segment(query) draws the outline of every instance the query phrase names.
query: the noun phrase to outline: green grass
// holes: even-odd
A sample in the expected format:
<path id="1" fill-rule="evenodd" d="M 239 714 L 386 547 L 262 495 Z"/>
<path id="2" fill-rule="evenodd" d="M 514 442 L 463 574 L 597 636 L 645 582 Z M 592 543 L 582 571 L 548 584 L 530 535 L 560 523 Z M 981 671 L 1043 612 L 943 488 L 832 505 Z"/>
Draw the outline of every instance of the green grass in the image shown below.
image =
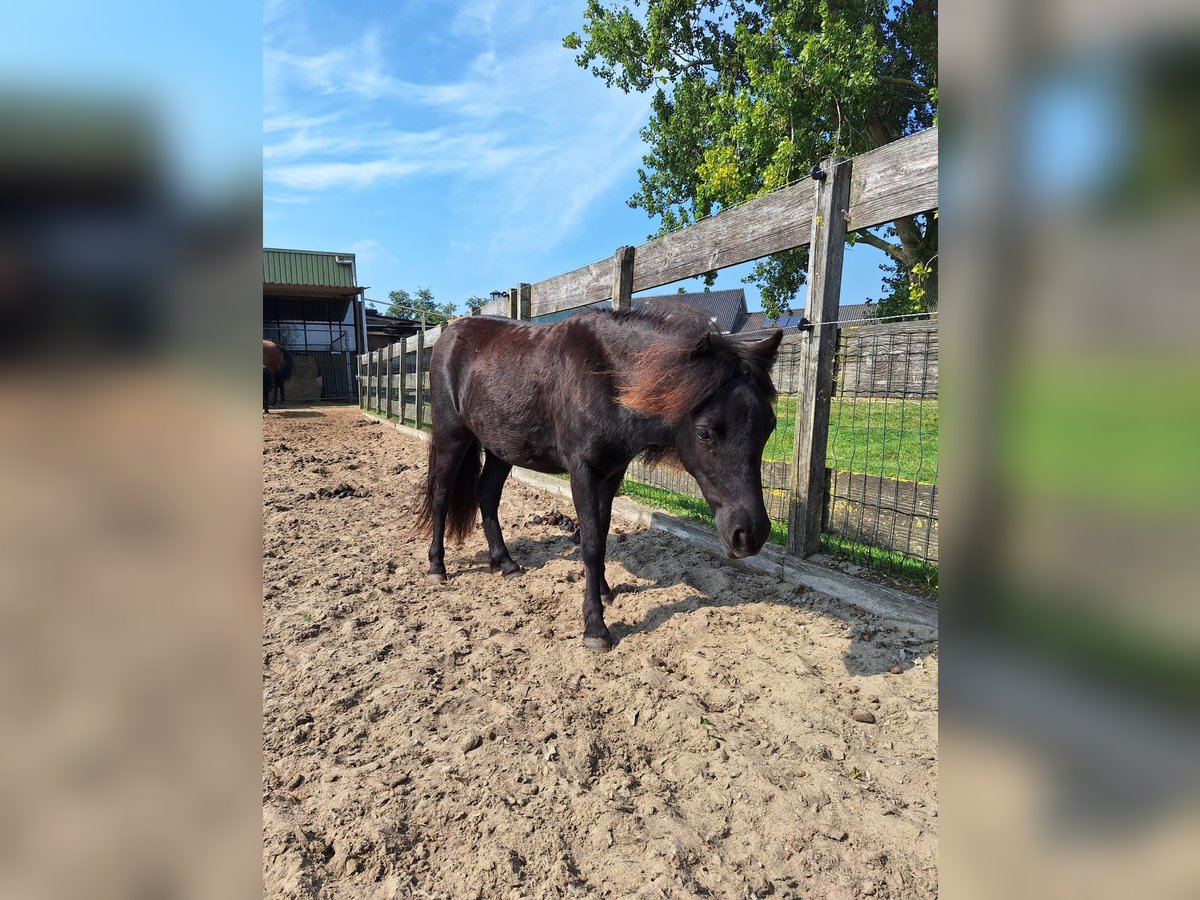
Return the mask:
<path id="1" fill-rule="evenodd" d="M 897 552 L 861 543 L 832 533 L 821 533 L 821 550 L 829 555 L 871 568 L 883 571 L 925 592 L 936 593 L 938 588 L 939 568 L 937 564 L 909 557 Z"/>
<path id="2" fill-rule="evenodd" d="M 939 415 L 937 400 L 902 400 L 883 398 L 832 398 L 826 463 L 832 470 L 871 474 L 894 479 L 932 484 L 937 482 Z M 791 462 L 793 450 L 796 400 L 794 396 L 779 397 L 775 408 L 778 424 L 764 451 L 764 461 Z"/>

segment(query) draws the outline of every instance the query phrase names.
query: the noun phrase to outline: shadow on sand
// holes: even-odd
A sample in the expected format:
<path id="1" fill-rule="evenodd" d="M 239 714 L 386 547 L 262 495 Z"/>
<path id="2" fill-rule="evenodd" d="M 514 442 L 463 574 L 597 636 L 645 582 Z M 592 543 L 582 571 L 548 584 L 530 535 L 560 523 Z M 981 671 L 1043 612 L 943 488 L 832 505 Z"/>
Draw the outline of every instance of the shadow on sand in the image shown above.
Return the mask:
<path id="1" fill-rule="evenodd" d="M 762 584 L 774 581 L 774 590 L 764 592 L 761 588 L 743 593 L 729 588 L 715 592 L 705 587 L 705 578 L 683 576 L 663 576 L 661 532 L 640 531 L 627 534 L 620 543 L 610 537 L 608 560 L 618 560 L 641 584 L 612 584 L 618 604 L 622 595 L 635 595 L 651 590 L 686 584 L 696 593 L 683 600 L 676 600 L 651 608 L 637 624 L 611 623 L 610 630 L 616 648 L 627 635 L 651 633 L 678 616 L 692 614 L 705 607 L 718 608 L 768 603 L 794 610 L 799 618 L 801 609 L 841 622 L 852 634 L 843 658 L 848 675 L 865 677 L 889 671 L 894 665 L 906 670 L 913 667 L 913 661 L 929 655 L 937 646 L 936 630 L 892 622 L 791 583 L 726 567 L 714 556 L 713 567 L 724 572 L 733 585 L 755 581 Z M 509 527 L 507 541 L 512 557 L 523 567 L 534 572 L 553 560 L 568 560 L 578 565 L 582 576 L 581 552 L 568 533 L 550 533 L 532 536 Z M 486 551 L 479 551 L 459 574 L 489 572 Z M 582 600 L 583 578 L 573 585 Z M 878 640 L 875 631 L 887 633 Z"/>

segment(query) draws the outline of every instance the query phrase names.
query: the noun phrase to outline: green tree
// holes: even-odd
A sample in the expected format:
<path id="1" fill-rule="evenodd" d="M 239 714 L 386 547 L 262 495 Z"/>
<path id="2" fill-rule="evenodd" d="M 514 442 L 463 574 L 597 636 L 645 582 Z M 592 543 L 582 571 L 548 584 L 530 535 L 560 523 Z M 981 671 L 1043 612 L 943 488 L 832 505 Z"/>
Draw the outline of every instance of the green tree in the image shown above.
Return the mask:
<path id="1" fill-rule="evenodd" d="M 473 314 L 478 312 L 485 304 L 489 302 L 487 298 L 476 296 L 472 296 L 465 299 L 465 304 L 469 312 Z"/>
<path id="2" fill-rule="evenodd" d="M 935 124 L 937 109 L 937 0 L 714 0 L 633 0 L 633 5 L 604 6 L 599 0 L 588 0 L 581 30 L 565 37 L 564 46 L 577 52 L 576 62 L 610 86 L 628 91 L 653 92 L 650 119 L 641 136 L 648 148 L 639 176 L 640 187 L 628 203 L 659 219 L 661 235 L 720 210 L 806 177 L 814 164 L 831 155 L 853 156 Z M 930 269 L 920 278 L 925 308 L 937 308 L 937 218 L 920 214 L 847 238 L 869 244 L 888 254 L 888 303 L 903 304 L 910 293 L 903 283 L 918 264 Z M 805 247 L 760 260 L 747 280 L 760 284 L 764 309 L 777 316 L 785 311 L 806 279 L 808 253 Z"/>
<path id="3" fill-rule="evenodd" d="M 425 311 L 430 324 L 435 324 L 455 314 L 456 307 L 455 303 L 437 303 L 430 288 L 418 287 L 413 294 L 404 289 L 388 292 L 390 304 L 386 314 L 397 317 L 411 319 L 419 319 L 421 311 Z"/>

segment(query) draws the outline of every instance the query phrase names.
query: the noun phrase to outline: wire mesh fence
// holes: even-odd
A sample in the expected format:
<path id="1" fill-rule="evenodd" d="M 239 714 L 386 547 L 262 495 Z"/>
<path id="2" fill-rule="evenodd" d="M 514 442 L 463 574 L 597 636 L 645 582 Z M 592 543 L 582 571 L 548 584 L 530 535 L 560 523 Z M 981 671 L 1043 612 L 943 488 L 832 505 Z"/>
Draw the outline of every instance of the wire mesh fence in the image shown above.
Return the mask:
<path id="1" fill-rule="evenodd" d="M 938 555 L 938 324 L 937 318 L 840 329 L 830 409 L 826 503 L 822 544 L 837 554 L 936 583 Z"/>

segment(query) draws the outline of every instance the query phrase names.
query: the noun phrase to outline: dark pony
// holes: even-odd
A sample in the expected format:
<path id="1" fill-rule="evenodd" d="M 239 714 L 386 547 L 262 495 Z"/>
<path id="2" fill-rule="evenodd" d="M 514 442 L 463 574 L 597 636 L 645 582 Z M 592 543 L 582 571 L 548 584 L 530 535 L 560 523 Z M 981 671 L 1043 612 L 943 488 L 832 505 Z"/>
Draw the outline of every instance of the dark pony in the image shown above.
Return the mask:
<path id="1" fill-rule="evenodd" d="M 268 401 L 267 396 L 270 392 L 270 388 L 266 387 L 267 374 L 269 373 L 275 393 L 274 400 L 275 405 L 286 401 L 284 386 L 291 376 L 293 367 L 292 357 L 288 350 L 280 344 L 263 339 L 263 365 L 267 371 L 264 375 L 264 412 L 268 409 Z"/>
<path id="2" fill-rule="evenodd" d="M 550 473 L 568 472 L 579 524 L 586 581 L 583 609 L 585 646 L 596 651 L 611 649 L 611 637 L 603 619 L 602 597 L 612 598 L 603 569 L 612 502 L 629 463 L 641 453 L 654 460 L 672 455 L 694 477 L 715 514 L 717 532 L 728 555 L 736 558 L 756 554 L 768 538 L 770 525 L 762 495 L 761 455 L 775 422 L 770 372 L 783 332 L 755 342 L 739 341 L 711 332 L 707 320 L 676 314 L 588 312 L 552 325 L 535 325 L 494 317 L 465 317 L 449 324 L 434 347 L 430 367 L 432 436 L 425 492 L 418 524 L 431 536 L 429 579 L 445 581 L 444 533 L 460 541 L 474 528 L 476 513 L 481 511 L 492 570 L 510 577 L 522 573 L 503 542 L 497 513 L 503 484 L 513 465 Z"/>

